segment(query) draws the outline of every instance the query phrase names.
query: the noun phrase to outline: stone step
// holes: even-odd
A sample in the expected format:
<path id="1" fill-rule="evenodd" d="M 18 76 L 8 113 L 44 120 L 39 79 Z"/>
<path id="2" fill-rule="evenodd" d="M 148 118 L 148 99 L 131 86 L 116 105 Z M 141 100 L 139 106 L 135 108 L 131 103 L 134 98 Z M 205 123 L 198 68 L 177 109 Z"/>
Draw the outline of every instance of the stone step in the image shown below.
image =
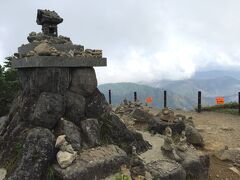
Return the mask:
<path id="1" fill-rule="evenodd" d="M 79 154 L 79 155 L 72 165 L 64 169 L 61 168 L 58 164 L 54 164 L 53 167 L 54 173 L 56 177 L 57 178 L 65 180 L 87 180 L 98 179 L 106 177 L 119 171 L 121 166 L 129 163 L 129 159 L 124 151 L 117 146 L 113 145 L 107 145 L 109 146 L 104 146 L 87 150 Z"/>

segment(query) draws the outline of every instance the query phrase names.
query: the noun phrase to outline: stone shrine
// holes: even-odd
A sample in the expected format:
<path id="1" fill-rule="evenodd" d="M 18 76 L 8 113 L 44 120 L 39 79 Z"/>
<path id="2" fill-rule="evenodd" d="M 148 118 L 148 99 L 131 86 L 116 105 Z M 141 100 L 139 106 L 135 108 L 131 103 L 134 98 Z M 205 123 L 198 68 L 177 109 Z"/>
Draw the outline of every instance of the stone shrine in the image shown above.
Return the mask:
<path id="1" fill-rule="evenodd" d="M 42 33 L 31 32 L 27 38 L 29 43 L 18 48 L 18 53 L 15 53 L 11 60 L 12 67 L 18 70 L 19 80 L 21 89 L 18 94 L 13 103 L 5 124 L 0 131 L 0 168 L 5 168 L 7 171 L 7 179 L 12 180 L 18 179 L 33 180 L 45 179 L 49 176 L 58 179 L 100 179 L 118 171 L 121 165 L 128 164 L 129 160 L 127 154 L 131 153 L 132 147 L 135 146 L 138 153 L 146 151 L 150 147 L 149 143 L 143 140 L 142 135 L 136 132 L 128 130 L 126 126 L 116 114 L 112 110 L 108 104 L 104 96 L 97 88 L 97 79 L 93 66 L 107 66 L 106 58 L 102 58 L 102 51 L 95 49 L 84 49 L 84 46 L 73 44 L 69 37 L 58 36 L 57 27 L 63 20 L 56 12 L 45 10 L 38 10 L 37 19 L 37 24 L 42 25 Z M 61 135 L 66 135 L 66 140 L 77 153 L 77 157 L 71 165 L 67 164 L 67 168 L 61 168 L 56 160 L 56 156 L 59 149 L 55 148 L 56 138 Z"/>

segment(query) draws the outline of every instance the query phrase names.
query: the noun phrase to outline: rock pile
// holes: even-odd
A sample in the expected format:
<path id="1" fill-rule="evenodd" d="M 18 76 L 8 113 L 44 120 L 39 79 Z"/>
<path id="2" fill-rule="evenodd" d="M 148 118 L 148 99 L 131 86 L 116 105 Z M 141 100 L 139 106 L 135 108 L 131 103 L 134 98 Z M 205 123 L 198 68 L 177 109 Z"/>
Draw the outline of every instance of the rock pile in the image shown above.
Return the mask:
<path id="1" fill-rule="evenodd" d="M 57 17 L 55 12 L 52 13 L 48 11 L 40 10 L 38 18 L 43 26 L 43 34 L 31 33 L 28 38 L 30 43 L 20 47 L 11 62 L 13 67 L 18 69 L 19 79 L 21 89 L 14 101 L 8 116 L 1 119 L 0 126 L 0 168 L 5 168 L 7 171 L 7 178 L 11 180 L 18 179 L 45 179 L 49 173 L 61 179 L 91 179 L 95 178 L 99 179 L 117 171 L 123 164 L 128 163 L 127 153 L 131 153 L 131 147 L 135 145 L 137 152 L 144 152 L 150 147 L 149 143 L 145 141 L 140 133 L 130 131 L 121 120 L 111 109 L 104 96 L 97 88 L 97 79 L 93 66 L 102 66 L 106 65 L 106 59 L 101 57 L 101 50 L 85 50 L 84 53 L 91 54 L 94 58 L 90 59 L 82 56 L 83 46 L 73 45 L 68 38 L 57 36 L 57 24 L 62 20 Z M 78 54 L 81 58 L 77 58 Z M 95 154 L 100 155 L 95 157 Z"/>

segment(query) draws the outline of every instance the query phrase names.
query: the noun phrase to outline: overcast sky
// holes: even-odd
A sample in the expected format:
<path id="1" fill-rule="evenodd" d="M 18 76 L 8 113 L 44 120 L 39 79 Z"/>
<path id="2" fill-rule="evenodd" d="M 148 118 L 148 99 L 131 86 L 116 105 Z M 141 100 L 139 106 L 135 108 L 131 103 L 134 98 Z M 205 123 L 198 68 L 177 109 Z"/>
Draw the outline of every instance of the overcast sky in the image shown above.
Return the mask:
<path id="1" fill-rule="evenodd" d="M 59 27 L 59 34 L 70 37 L 74 43 L 83 45 L 87 48 L 95 48 L 103 50 L 103 55 L 108 58 L 108 67 L 96 68 L 99 83 L 114 82 L 126 82 L 147 81 L 163 79 L 182 79 L 190 77 L 198 70 L 217 69 L 240 69 L 240 0 L 117 0 L 43 0 L 39 1 L 27 0 L 2 0 L 0 3 L 0 58 L 2 63 L 4 57 L 11 55 L 15 52 L 20 45 L 27 43 L 27 35 L 32 31 L 41 32 L 41 26 L 36 25 L 36 17 L 37 9 L 48 9 L 57 11 L 60 16 L 64 18 L 64 22 Z"/>

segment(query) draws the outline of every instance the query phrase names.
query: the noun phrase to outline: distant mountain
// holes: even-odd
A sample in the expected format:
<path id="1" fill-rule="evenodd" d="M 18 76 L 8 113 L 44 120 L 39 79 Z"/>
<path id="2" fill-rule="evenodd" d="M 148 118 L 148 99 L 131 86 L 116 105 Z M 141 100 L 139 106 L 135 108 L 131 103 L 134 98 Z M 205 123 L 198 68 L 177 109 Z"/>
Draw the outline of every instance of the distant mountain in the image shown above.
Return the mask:
<path id="1" fill-rule="evenodd" d="M 175 92 L 180 95 L 183 96 L 192 96 L 196 95 L 197 91 L 202 91 L 203 96 L 206 97 L 227 96 L 232 96 L 237 95 L 237 94 L 240 90 L 240 80 L 230 77 L 228 77 L 224 76 L 226 77 L 220 77 L 212 79 L 191 79 L 174 81 L 168 80 L 159 81 L 147 84 L 153 87 L 161 88 Z"/>
<path id="2" fill-rule="evenodd" d="M 150 96 L 154 98 L 153 106 L 163 107 L 163 91 L 167 89 L 168 95 L 168 106 L 174 108 L 180 108 L 193 109 L 197 104 L 197 92 L 200 91 L 202 92 L 202 105 L 214 105 L 216 96 L 223 96 L 226 102 L 238 101 L 238 92 L 240 92 L 240 75 L 233 73 L 228 76 L 220 76 L 217 71 L 206 72 L 208 76 L 202 72 L 194 76 L 194 78 L 183 80 L 163 80 L 151 82 L 142 82 L 138 84 L 134 83 L 121 83 L 103 84 L 99 86 L 100 91 L 104 93 L 107 98 L 108 96 L 108 90 L 111 89 L 112 91 L 112 100 L 113 104 L 118 104 L 123 101 L 124 98 L 131 100 L 133 99 L 133 92 L 137 91 L 139 99 L 144 102 L 146 97 Z M 239 79 L 232 77 L 236 75 L 237 78 L 239 75 Z"/>
<path id="3" fill-rule="evenodd" d="M 230 70 L 212 70 L 210 71 L 202 71 L 196 72 L 192 78 L 190 79 L 209 79 L 220 78 L 225 76 L 240 80 L 240 71 L 232 70 L 234 71 Z"/>
<path id="4" fill-rule="evenodd" d="M 127 98 L 129 100 L 133 100 L 134 96 L 133 98 L 134 91 L 136 91 L 138 96 L 139 100 L 144 103 L 146 98 L 150 96 L 151 97 L 153 98 L 153 102 L 152 106 L 163 107 L 163 89 L 152 87 L 146 85 L 142 85 L 134 83 L 112 83 L 108 84 L 103 84 L 98 87 L 101 92 L 104 93 L 105 96 L 108 100 L 108 92 L 110 88 L 112 92 L 112 104 L 119 104 L 124 100 L 122 99 Z M 185 97 L 172 92 L 173 91 L 168 91 L 167 95 L 168 99 L 167 98 L 168 105 L 169 107 L 176 108 L 188 109 L 192 109 L 197 106 L 197 96 L 193 97 Z M 202 101 L 209 101 L 209 99 L 205 99 Z"/>

